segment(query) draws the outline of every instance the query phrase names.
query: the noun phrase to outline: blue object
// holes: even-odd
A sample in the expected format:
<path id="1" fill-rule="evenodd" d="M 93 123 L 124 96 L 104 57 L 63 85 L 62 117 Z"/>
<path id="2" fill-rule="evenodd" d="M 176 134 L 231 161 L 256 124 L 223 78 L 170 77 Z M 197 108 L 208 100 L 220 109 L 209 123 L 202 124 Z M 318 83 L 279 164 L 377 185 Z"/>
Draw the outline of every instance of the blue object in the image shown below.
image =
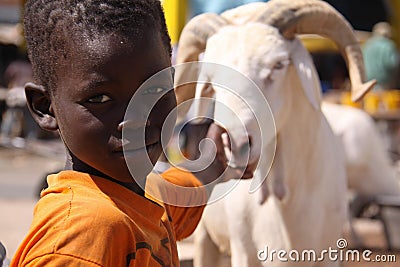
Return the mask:
<path id="1" fill-rule="evenodd" d="M 261 1 L 259 0 L 215 0 L 211 1 L 199 0 L 190 0 L 191 15 L 192 17 L 203 13 L 215 13 L 219 14 L 225 11 L 226 10 L 234 8 L 241 5 L 246 4 L 253 2 L 267 2 L 268 0 Z"/>

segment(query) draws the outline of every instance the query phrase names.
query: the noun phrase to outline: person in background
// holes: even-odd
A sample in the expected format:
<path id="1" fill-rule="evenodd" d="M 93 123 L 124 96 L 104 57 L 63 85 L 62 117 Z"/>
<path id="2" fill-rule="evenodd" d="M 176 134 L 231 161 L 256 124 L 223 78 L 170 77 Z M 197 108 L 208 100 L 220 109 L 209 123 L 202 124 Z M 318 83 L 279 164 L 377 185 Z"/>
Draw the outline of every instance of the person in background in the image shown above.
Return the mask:
<path id="1" fill-rule="evenodd" d="M 6 101 L 7 108 L 5 112 L 4 111 L 3 121 L 1 125 L 0 140 L 0 144 L 12 144 L 13 146 L 22 147 L 24 146 L 24 141 L 21 137 L 35 137 L 37 128 L 30 114 L 26 103 L 26 99 L 24 90 L 24 86 L 27 82 L 31 82 L 33 80 L 33 76 L 31 64 L 27 61 L 21 60 L 16 60 L 11 62 L 5 71 L 4 75 L 7 85 L 8 90 L 5 103 Z"/>
<path id="2" fill-rule="evenodd" d="M 377 83 L 374 89 L 391 89 L 395 88 L 395 83 L 396 75 L 399 63 L 399 57 L 395 42 L 392 39 L 392 30 L 390 24 L 386 22 L 380 22 L 375 24 L 372 31 L 372 37 L 366 41 L 363 47 L 363 53 L 366 70 L 367 80 L 376 79 Z"/>

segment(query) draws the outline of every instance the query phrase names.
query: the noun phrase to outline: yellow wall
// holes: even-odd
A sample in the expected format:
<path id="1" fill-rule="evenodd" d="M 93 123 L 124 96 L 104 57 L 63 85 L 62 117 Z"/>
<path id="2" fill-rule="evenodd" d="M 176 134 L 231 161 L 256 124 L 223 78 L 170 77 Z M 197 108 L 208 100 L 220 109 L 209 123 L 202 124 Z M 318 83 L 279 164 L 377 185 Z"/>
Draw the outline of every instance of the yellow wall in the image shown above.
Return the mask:
<path id="1" fill-rule="evenodd" d="M 400 48 L 400 1 L 398 0 L 390 0 L 389 2 L 391 6 L 390 7 L 393 17 L 392 17 L 390 22 L 393 27 L 395 32 L 394 36 L 393 36 L 396 42 L 398 47 Z"/>
<path id="2" fill-rule="evenodd" d="M 187 8 L 187 0 L 162 0 L 163 7 L 165 12 L 166 22 L 170 36 L 171 36 L 172 45 L 174 45 L 178 42 L 180 34 L 186 22 Z"/>

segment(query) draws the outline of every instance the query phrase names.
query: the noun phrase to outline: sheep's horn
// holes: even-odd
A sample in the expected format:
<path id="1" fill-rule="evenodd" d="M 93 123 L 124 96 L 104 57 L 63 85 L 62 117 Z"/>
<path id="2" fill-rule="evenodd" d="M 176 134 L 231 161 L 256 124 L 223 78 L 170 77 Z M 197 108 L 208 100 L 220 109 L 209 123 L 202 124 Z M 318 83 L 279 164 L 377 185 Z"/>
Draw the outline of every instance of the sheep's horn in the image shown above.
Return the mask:
<path id="1" fill-rule="evenodd" d="M 179 40 L 176 62 L 178 64 L 193 61 L 197 61 L 199 54 L 205 50 L 208 38 L 214 34 L 222 27 L 228 24 L 227 20 L 216 14 L 210 13 L 206 13 L 197 16 L 188 22 L 188 24 L 184 27 Z M 178 105 L 189 99 L 194 98 L 196 84 L 191 81 L 195 81 L 198 74 L 198 69 L 193 64 L 191 68 L 187 68 L 177 67 L 175 75 L 175 91 Z M 180 110 L 178 116 L 178 121 L 185 114 L 187 110 Z"/>
<path id="2" fill-rule="evenodd" d="M 337 45 L 347 63 L 351 82 L 352 92 L 352 101 L 359 101 L 374 85 L 377 82 L 374 80 L 366 82 L 364 63 L 361 49 L 352 27 L 346 19 L 336 10 L 330 5 L 323 1 L 315 0 L 273 0 L 265 4 L 266 11 L 255 20 L 274 26 L 279 29 L 283 36 L 289 39 L 293 39 L 295 34 L 309 33 L 318 34 L 333 40 Z"/>

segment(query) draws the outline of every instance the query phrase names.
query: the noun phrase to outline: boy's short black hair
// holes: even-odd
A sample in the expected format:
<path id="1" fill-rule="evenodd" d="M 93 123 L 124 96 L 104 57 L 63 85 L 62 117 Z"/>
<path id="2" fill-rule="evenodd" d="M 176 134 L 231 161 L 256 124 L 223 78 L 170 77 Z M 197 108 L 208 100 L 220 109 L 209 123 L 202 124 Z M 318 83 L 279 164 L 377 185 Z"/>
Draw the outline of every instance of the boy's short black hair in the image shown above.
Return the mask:
<path id="1" fill-rule="evenodd" d="M 28 0 L 25 6 L 24 21 L 25 33 L 29 57 L 31 61 L 35 80 L 46 87 L 50 90 L 55 86 L 54 65 L 58 62 L 61 57 L 67 57 L 67 46 L 73 42 L 79 45 L 85 39 L 94 39 L 101 35 L 115 33 L 134 40 L 142 35 L 144 30 L 153 28 L 159 31 L 160 35 L 169 55 L 171 55 L 171 46 L 169 37 L 161 4 L 159 0 Z"/>

